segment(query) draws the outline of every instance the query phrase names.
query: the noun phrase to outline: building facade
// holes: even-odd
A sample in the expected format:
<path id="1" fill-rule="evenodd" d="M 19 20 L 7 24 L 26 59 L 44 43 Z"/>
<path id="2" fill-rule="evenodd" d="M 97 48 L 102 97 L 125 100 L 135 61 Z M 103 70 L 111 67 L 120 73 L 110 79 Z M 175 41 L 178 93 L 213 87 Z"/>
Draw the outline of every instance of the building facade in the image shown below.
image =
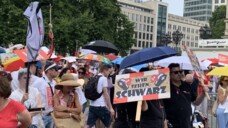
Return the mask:
<path id="1" fill-rule="evenodd" d="M 214 12 L 216 8 L 222 5 L 226 5 L 226 1 L 228 0 L 213 0 L 212 5 L 212 12 Z"/>
<path id="2" fill-rule="evenodd" d="M 168 22 L 167 13 L 167 8 L 168 4 L 158 1 L 151 0 L 147 1 L 137 0 L 118 0 L 118 3 L 120 6 L 122 13 L 126 15 L 130 21 L 134 23 L 135 25 L 134 31 L 135 31 L 134 37 L 136 41 L 132 47 L 132 52 L 142 49 L 142 48 L 155 47 L 158 45 L 160 45 L 160 41 L 161 35 L 166 33 L 167 29 L 167 20 Z"/>
<path id="3" fill-rule="evenodd" d="M 184 17 L 188 17 L 196 20 L 203 21 L 209 21 L 210 17 L 212 17 L 212 0 L 184 0 Z"/>
<path id="4" fill-rule="evenodd" d="M 183 17 L 171 14 L 168 14 L 168 34 L 172 36 L 172 33 L 178 30 L 183 34 L 183 38 L 181 40 L 178 44 L 177 47 L 180 48 L 180 46 L 185 45 L 186 45 L 192 48 L 198 48 L 199 46 L 198 42 L 200 37 L 199 36 L 199 31 L 200 27 L 207 25 L 205 24 L 209 25 L 208 22 L 200 21 L 192 19 L 185 17 Z M 170 46 L 175 47 L 175 43 L 174 42 L 170 44 Z"/>

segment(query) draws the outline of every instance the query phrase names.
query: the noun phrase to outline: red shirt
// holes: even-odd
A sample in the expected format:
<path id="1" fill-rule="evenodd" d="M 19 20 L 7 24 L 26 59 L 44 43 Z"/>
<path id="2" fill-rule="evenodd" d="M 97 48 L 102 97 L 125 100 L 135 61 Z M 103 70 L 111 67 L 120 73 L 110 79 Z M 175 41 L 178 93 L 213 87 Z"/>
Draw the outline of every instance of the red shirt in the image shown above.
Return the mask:
<path id="1" fill-rule="evenodd" d="M 11 99 L 10 100 L 7 106 L 1 110 L 0 111 L 0 127 L 9 128 L 16 128 L 18 124 L 17 118 L 17 114 L 25 110 L 26 109 L 22 104 Z"/>

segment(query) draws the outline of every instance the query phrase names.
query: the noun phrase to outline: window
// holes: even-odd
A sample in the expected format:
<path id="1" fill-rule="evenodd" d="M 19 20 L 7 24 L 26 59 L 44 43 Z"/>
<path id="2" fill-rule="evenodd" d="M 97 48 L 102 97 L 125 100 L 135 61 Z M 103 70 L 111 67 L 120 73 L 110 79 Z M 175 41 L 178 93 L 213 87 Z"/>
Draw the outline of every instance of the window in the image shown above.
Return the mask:
<path id="1" fill-rule="evenodd" d="M 218 0 L 215 0 L 215 3 L 218 3 Z"/>
<path id="2" fill-rule="evenodd" d="M 143 49 L 145 46 L 145 42 L 143 40 L 142 45 Z"/>
<path id="3" fill-rule="evenodd" d="M 194 29 L 191 29 L 191 33 L 194 33 Z"/>
<path id="4" fill-rule="evenodd" d="M 141 32 L 142 28 L 142 25 L 140 23 L 139 25 L 139 29 Z"/>
<path id="5" fill-rule="evenodd" d="M 171 29 L 172 27 L 172 25 L 170 24 L 168 24 L 168 28 Z"/>
<path id="6" fill-rule="evenodd" d="M 153 18 L 151 18 L 151 24 L 153 24 Z"/>
<path id="7" fill-rule="evenodd" d="M 178 26 L 178 30 L 181 31 L 181 26 Z"/>
<path id="8" fill-rule="evenodd" d="M 142 15 L 140 15 L 140 22 L 142 22 Z"/>
<path id="9" fill-rule="evenodd" d="M 138 14 L 136 14 L 136 21 L 138 21 Z"/>
<path id="10" fill-rule="evenodd" d="M 145 39 L 145 33 L 143 33 L 143 39 Z"/>
<path id="11" fill-rule="evenodd" d="M 146 48 L 150 47 L 149 46 L 149 42 L 146 42 Z"/>
<path id="12" fill-rule="evenodd" d="M 176 30 L 176 25 L 173 25 L 173 29 Z"/>
<path id="13" fill-rule="evenodd" d="M 221 0 L 221 3 L 225 3 L 225 0 Z"/>
<path id="14" fill-rule="evenodd" d="M 150 32 L 153 32 L 153 26 L 151 26 Z"/>
<path id="15" fill-rule="evenodd" d="M 154 39 L 153 38 L 153 35 L 151 33 L 150 35 L 150 40 Z"/>
<path id="16" fill-rule="evenodd" d="M 147 17 L 147 22 L 149 25 L 150 21 L 150 17 Z"/>
<path id="17" fill-rule="evenodd" d="M 141 39 L 141 32 L 139 32 L 139 39 Z"/>
<path id="18" fill-rule="evenodd" d="M 135 37 L 137 40 L 137 32 L 135 32 Z"/>
<path id="19" fill-rule="evenodd" d="M 186 27 L 183 27 L 182 30 L 184 33 L 186 31 Z"/>
<path id="20" fill-rule="evenodd" d="M 146 31 L 146 25 L 144 25 L 143 30 L 144 31 Z"/>
<path id="21" fill-rule="evenodd" d="M 147 27 L 147 32 L 151 31 L 149 30 L 150 26 L 148 24 Z"/>
<path id="22" fill-rule="evenodd" d="M 138 46 L 139 47 L 141 47 L 141 41 L 139 41 Z"/>
<path id="23" fill-rule="evenodd" d="M 187 28 L 187 32 L 190 33 L 190 28 Z"/>
<path id="24" fill-rule="evenodd" d="M 152 42 L 150 42 L 150 47 L 152 47 Z"/>
<path id="25" fill-rule="evenodd" d="M 137 46 L 137 42 L 135 42 L 134 44 L 135 48 Z"/>
<path id="26" fill-rule="evenodd" d="M 147 34 L 146 39 L 149 40 L 149 34 Z"/>
<path id="27" fill-rule="evenodd" d="M 146 23 L 146 16 L 144 16 L 144 23 Z"/>
<path id="28" fill-rule="evenodd" d="M 194 47 L 194 43 L 192 41 L 191 43 L 191 47 Z"/>

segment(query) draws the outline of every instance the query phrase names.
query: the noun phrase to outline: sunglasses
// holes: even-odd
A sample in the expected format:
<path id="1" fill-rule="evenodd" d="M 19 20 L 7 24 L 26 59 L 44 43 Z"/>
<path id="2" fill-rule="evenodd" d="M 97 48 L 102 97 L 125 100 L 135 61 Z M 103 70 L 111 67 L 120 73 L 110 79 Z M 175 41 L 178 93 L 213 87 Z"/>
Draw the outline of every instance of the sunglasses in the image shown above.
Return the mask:
<path id="1" fill-rule="evenodd" d="M 170 73 L 178 74 L 178 73 L 182 74 L 183 71 L 179 70 L 181 71 L 173 71 Z"/>

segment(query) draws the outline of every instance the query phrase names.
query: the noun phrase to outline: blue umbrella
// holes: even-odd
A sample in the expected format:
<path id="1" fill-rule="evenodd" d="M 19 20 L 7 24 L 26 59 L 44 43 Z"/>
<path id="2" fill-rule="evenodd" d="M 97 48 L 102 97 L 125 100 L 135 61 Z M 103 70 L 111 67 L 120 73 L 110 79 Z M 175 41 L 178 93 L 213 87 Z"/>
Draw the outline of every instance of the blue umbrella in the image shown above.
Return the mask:
<path id="1" fill-rule="evenodd" d="M 142 68 L 147 67 L 147 64 L 139 64 L 141 65 L 132 66 L 131 69 L 134 69 L 138 71 Z M 112 61 L 112 63 L 119 64 L 120 65 L 122 61 L 123 61 L 125 57 L 121 58 L 118 58 Z"/>
<path id="2" fill-rule="evenodd" d="M 0 53 L 6 53 L 5 49 L 1 47 L 0 48 Z"/>
<path id="3" fill-rule="evenodd" d="M 166 47 L 161 47 L 147 48 L 140 50 L 128 56 L 122 61 L 120 65 L 120 69 L 122 69 L 136 65 L 147 63 L 162 59 L 168 57 L 173 56 L 178 54 L 178 52 L 174 49 L 170 47 L 168 47 L 164 46 Z"/>
<path id="4" fill-rule="evenodd" d="M 118 58 L 112 61 L 112 63 L 117 64 L 119 64 L 119 66 L 125 57 L 123 58 Z"/>

